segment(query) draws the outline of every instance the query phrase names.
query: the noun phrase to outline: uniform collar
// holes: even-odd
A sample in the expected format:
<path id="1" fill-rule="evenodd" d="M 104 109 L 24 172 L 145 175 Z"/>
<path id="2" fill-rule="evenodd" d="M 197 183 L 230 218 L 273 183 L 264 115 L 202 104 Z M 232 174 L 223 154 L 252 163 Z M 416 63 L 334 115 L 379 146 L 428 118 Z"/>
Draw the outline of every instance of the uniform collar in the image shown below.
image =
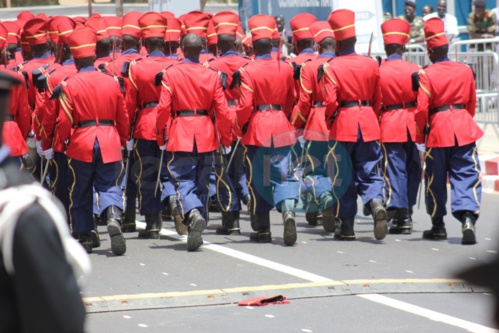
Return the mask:
<path id="1" fill-rule="evenodd" d="M 230 50 L 220 55 L 220 57 L 233 56 L 239 56 L 234 50 Z"/>
<path id="2" fill-rule="evenodd" d="M 187 63 L 198 63 L 198 64 L 200 63 L 199 59 L 191 58 L 185 58 L 181 61 Z"/>
<path id="3" fill-rule="evenodd" d="M 324 52 L 318 55 L 320 56 L 317 57 L 322 58 L 331 58 L 336 57 L 334 56 L 336 55 L 331 52 Z"/>
<path id="4" fill-rule="evenodd" d="M 45 59 L 50 57 L 51 53 L 49 51 L 41 55 L 35 55 L 34 54 L 33 59 Z"/>
<path id="5" fill-rule="evenodd" d="M 135 54 L 139 54 L 139 52 L 135 49 L 131 48 L 133 49 L 128 49 L 122 52 L 122 55 Z"/>
<path id="6" fill-rule="evenodd" d="M 315 53 L 313 49 L 311 48 L 307 48 L 303 50 L 298 54 L 313 54 Z"/>
<path id="7" fill-rule="evenodd" d="M 344 50 L 340 52 L 339 52 L 338 56 L 342 56 L 347 55 L 356 54 L 355 50 L 354 49 L 350 49 L 348 50 Z"/>
<path id="8" fill-rule="evenodd" d="M 97 71 L 97 69 L 92 65 L 93 66 L 88 66 L 80 68 L 78 72 L 86 72 Z"/>
<path id="9" fill-rule="evenodd" d="M 260 56 L 255 56 L 255 60 L 268 59 L 272 59 L 272 57 L 270 53 L 265 53 L 267 54 L 258 55 Z"/>
<path id="10" fill-rule="evenodd" d="M 403 59 L 401 55 L 397 53 L 394 53 L 387 57 L 387 60 L 401 60 Z"/>
<path id="11" fill-rule="evenodd" d="M 436 59 L 434 63 L 437 63 L 446 61 L 450 61 L 451 60 L 447 57 L 443 57 Z"/>
<path id="12" fill-rule="evenodd" d="M 65 60 L 62 64 L 62 66 L 73 65 L 75 64 L 75 62 L 73 58 Z"/>
<path id="13" fill-rule="evenodd" d="M 158 50 L 156 50 L 154 51 L 150 53 L 149 53 L 148 57 L 165 57 L 165 54 L 162 52 Z"/>
<path id="14" fill-rule="evenodd" d="M 279 48 L 277 47 L 272 47 L 271 52 L 278 52 L 279 50 Z"/>
<path id="15" fill-rule="evenodd" d="M 173 53 L 167 56 L 166 57 L 170 59 L 176 59 L 178 58 L 178 54 L 177 53 Z"/>

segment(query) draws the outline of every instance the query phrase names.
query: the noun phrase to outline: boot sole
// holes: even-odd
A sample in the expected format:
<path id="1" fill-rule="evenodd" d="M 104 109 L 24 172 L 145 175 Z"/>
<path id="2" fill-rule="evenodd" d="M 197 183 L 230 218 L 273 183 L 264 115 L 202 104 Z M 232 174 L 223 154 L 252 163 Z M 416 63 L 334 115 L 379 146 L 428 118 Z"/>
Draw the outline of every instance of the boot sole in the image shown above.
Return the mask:
<path id="1" fill-rule="evenodd" d="M 183 235 L 187 235 L 188 231 L 188 230 L 187 226 L 184 225 L 182 220 L 178 212 L 178 208 L 176 206 L 172 211 L 172 217 L 174 221 L 175 227 L 175 229 L 178 235 L 183 236 Z"/>
<path id="2" fill-rule="evenodd" d="M 288 246 L 291 246 L 295 244 L 297 240 L 297 235 L 295 219 L 291 216 L 285 220 L 284 223 L 284 232 L 283 236 L 284 244 Z"/>
<path id="3" fill-rule="evenodd" d="M 206 221 L 202 218 L 198 218 L 193 224 L 191 228 L 191 230 L 188 236 L 187 245 L 187 250 L 190 251 L 194 251 L 198 249 L 203 243 L 202 233 L 206 227 Z"/>
<path id="4" fill-rule="evenodd" d="M 462 244 L 465 245 L 471 245 L 476 244 L 476 239 L 475 232 L 471 229 L 465 229 L 463 232 Z"/>
<path id="5" fill-rule="evenodd" d="M 387 214 L 385 209 L 378 209 L 375 213 L 375 220 L 374 235 L 376 240 L 381 240 L 385 238 L 388 232 L 387 218 Z"/>
<path id="6" fill-rule="evenodd" d="M 92 248 L 96 248 L 100 247 L 101 243 L 99 235 L 97 231 L 98 230 L 92 230 L 91 233 L 92 244 Z"/>
<path id="7" fill-rule="evenodd" d="M 111 248 L 112 252 L 116 255 L 123 255 L 126 251 L 126 242 L 119 225 L 117 222 L 112 221 L 107 225 L 107 229 L 110 237 L 111 243 Z"/>

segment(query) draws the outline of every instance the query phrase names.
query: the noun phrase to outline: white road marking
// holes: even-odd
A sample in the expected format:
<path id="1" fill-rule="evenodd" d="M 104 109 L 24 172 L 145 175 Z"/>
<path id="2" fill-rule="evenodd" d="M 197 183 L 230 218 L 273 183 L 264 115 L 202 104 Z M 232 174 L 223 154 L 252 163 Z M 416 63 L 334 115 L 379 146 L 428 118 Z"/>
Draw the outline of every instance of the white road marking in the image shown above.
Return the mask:
<path id="1" fill-rule="evenodd" d="M 309 329 L 303 329 L 300 331 L 308 333 L 312 333 L 313 331 Z"/>
<path id="2" fill-rule="evenodd" d="M 265 317 L 270 318 L 274 318 L 275 316 L 270 314 L 266 314 Z"/>
<path id="3" fill-rule="evenodd" d="M 145 324 L 138 324 L 139 327 L 146 328 L 149 326 Z"/>
<path id="4" fill-rule="evenodd" d="M 127 315 L 123 315 L 123 318 L 126 319 L 131 319 L 131 316 Z"/>
<path id="5" fill-rule="evenodd" d="M 411 313 L 420 316 L 425 317 L 431 320 L 444 323 L 453 326 L 468 330 L 469 332 L 482 333 L 497 333 L 497 330 L 464 320 L 420 307 L 412 304 L 397 300 L 382 295 L 374 294 L 368 294 L 366 295 L 358 295 L 358 297 L 381 304 L 392 307 L 396 309 Z"/>

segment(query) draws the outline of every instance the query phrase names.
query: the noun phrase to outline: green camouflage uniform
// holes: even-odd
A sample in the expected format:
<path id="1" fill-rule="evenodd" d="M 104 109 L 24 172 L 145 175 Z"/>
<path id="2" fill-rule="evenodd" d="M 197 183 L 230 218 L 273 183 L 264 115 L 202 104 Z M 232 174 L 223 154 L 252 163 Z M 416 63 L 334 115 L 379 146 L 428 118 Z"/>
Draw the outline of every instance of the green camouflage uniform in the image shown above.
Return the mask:
<path id="1" fill-rule="evenodd" d="M 480 19 L 476 18 L 475 11 L 471 12 L 468 17 L 468 24 L 467 28 L 468 32 L 474 32 L 480 34 L 488 33 L 494 36 L 496 29 L 496 17 L 494 13 L 490 10 L 486 10 L 484 18 Z M 483 51 L 483 44 L 478 45 L 477 51 Z M 485 44 L 487 49 L 491 49 L 493 45 L 489 44 Z"/>
<path id="2" fill-rule="evenodd" d="M 424 22 L 423 18 L 419 16 L 415 16 L 412 22 L 409 22 L 411 27 L 410 38 L 412 40 L 424 35 Z M 407 17 L 406 19 L 405 15 L 402 15 L 398 17 L 408 22 Z"/>

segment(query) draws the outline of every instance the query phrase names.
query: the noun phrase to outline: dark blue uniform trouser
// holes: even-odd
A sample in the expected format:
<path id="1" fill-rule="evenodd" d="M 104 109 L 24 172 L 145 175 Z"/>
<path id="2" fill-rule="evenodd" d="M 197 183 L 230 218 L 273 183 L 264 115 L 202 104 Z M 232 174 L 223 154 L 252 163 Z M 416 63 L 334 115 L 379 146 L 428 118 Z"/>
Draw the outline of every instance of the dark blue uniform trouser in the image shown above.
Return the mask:
<path id="1" fill-rule="evenodd" d="M 235 155 L 231 165 L 229 169 L 229 177 L 232 181 L 239 199 L 242 200 L 249 192 L 247 185 L 246 172 L 244 162 L 244 148 L 240 143 L 236 150 L 234 141 L 232 144 L 232 149 L 231 154 L 227 155 L 228 161 L 234 153 Z"/>
<path id="2" fill-rule="evenodd" d="M 231 178 L 229 173 L 227 169 L 228 162 L 228 158 L 224 155 L 220 155 L 218 151 L 215 151 L 214 173 L 216 177 L 215 182 L 217 198 L 218 203 L 222 211 L 226 212 L 239 211 L 241 210 L 240 200 L 243 198 L 239 198 L 234 185 L 233 178 Z M 233 167 L 231 164 L 231 170 Z"/>
<path id="3" fill-rule="evenodd" d="M 247 178 L 248 188 L 252 199 L 251 204 L 251 210 L 253 214 L 259 214 L 268 212 L 275 207 L 279 212 L 281 209 L 280 204 L 287 199 L 292 199 L 297 203 L 298 199 L 299 183 L 294 176 L 293 165 L 291 159 L 291 146 L 286 146 L 277 148 L 271 147 L 245 146 L 245 164 L 247 172 Z"/>
<path id="4" fill-rule="evenodd" d="M 55 196 L 59 200 L 60 200 L 64 207 L 67 215 L 69 216 L 69 204 L 68 175 L 68 162 L 67 156 L 63 153 L 58 152 L 54 152 L 54 156 L 52 160 L 49 161 L 49 168 L 48 172 L 50 180 L 49 185 L 50 190 Z"/>
<path id="5" fill-rule="evenodd" d="M 426 193 L 426 204 L 427 212 L 433 218 L 439 218 L 446 215 L 447 190 L 446 185 L 448 175 L 451 186 L 451 208 L 453 216 L 460 220 L 464 212 L 468 211 L 473 213 L 478 217 L 480 206 L 481 196 L 480 165 L 477 150 L 475 142 L 467 145 L 442 148 L 427 148 L 425 155 L 425 159 L 426 167 L 425 171 Z"/>
<path id="6" fill-rule="evenodd" d="M 192 209 L 198 209 L 204 218 L 207 220 L 207 207 L 210 176 L 213 167 L 215 152 L 198 153 L 196 147 L 193 152 L 167 152 L 167 157 L 166 166 L 172 178 L 171 180 L 175 187 L 177 198 L 177 203 L 180 215 L 186 224 L 188 223 L 186 218 Z"/>
<path id="7" fill-rule="evenodd" d="M 135 211 L 136 206 L 137 192 L 137 188 L 136 183 L 134 179 L 133 172 L 133 167 L 136 160 L 134 151 L 131 151 L 129 155 L 127 163 L 129 164 L 128 169 L 128 174 L 126 178 L 126 184 L 122 184 L 125 186 L 126 206 L 125 206 L 127 210 L 131 210 Z"/>
<path id="8" fill-rule="evenodd" d="M 99 208 L 101 212 L 105 212 L 108 207 L 112 205 L 122 209 L 124 200 L 122 191 L 119 185 L 124 172 L 122 161 L 107 163 L 103 163 L 100 149 L 97 139 L 94 144 L 93 157 L 93 162 L 84 162 L 76 160 L 72 158 L 68 158 L 68 167 L 70 190 L 70 203 L 69 207 L 70 217 L 70 223 L 72 226 L 73 232 L 82 233 L 90 232 L 94 227 L 92 212 L 93 212 L 93 195 L 92 186 L 99 194 Z M 107 216 L 101 216 L 105 221 Z"/>
<path id="9" fill-rule="evenodd" d="M 173 186 L 169 184 L 168 174 L 165 169 L 166 152 L 164 153 L 163 160 L 161 167 L 160 185 L 156 194 L 155 191 L 159 167 L 161 151 L 155 140 L 148 140 L 136 139 L 135 150 L 134 148 L 135 157 L 135 161 L 131 168 L 133 169 L 132 173 L 137 186 L 139 211 L 140 215 L 151 215 L 159 213 L 162 209 L 162 199 L 174 194 L 173 190 Z"/>
<path id="10" fill-rule="evenodd" d="M 382 170 L 385 183 L 384 192 L 387 208 L 409 208 L 415 205 L 417 200 L 418 187 L 421 181 L 421 163 L 417 146 L 413 141 L 401 143 L 383 143 L 382 147 L 384 151 L 384 155 L 382 163 Z"/>
<path id="11" fill-rule="evenodd" d="M 337 218 L 350 218 L 355 217 L 357 210 L 357 195 L 361 196 L 364 205 L 374 198 L 383 198 L 383 187 L 384 183 L 378 169 L 378 164 L 382 157 L 380 144 L 376 141 L 364 142 L 359 131 L 359 138 L 357 142 L 345 142 L 333 141 L 330 151 L 333 155 L 328 155 L 328 162 L 337 165 L 347 158 L 347 168 L 340 165 L 335 167 L 333 172 L 329 171 L 329 174 L 336 174 L 332 181 L 333 187 L 333 198 L 337 200 L 336 211 Z"/>

